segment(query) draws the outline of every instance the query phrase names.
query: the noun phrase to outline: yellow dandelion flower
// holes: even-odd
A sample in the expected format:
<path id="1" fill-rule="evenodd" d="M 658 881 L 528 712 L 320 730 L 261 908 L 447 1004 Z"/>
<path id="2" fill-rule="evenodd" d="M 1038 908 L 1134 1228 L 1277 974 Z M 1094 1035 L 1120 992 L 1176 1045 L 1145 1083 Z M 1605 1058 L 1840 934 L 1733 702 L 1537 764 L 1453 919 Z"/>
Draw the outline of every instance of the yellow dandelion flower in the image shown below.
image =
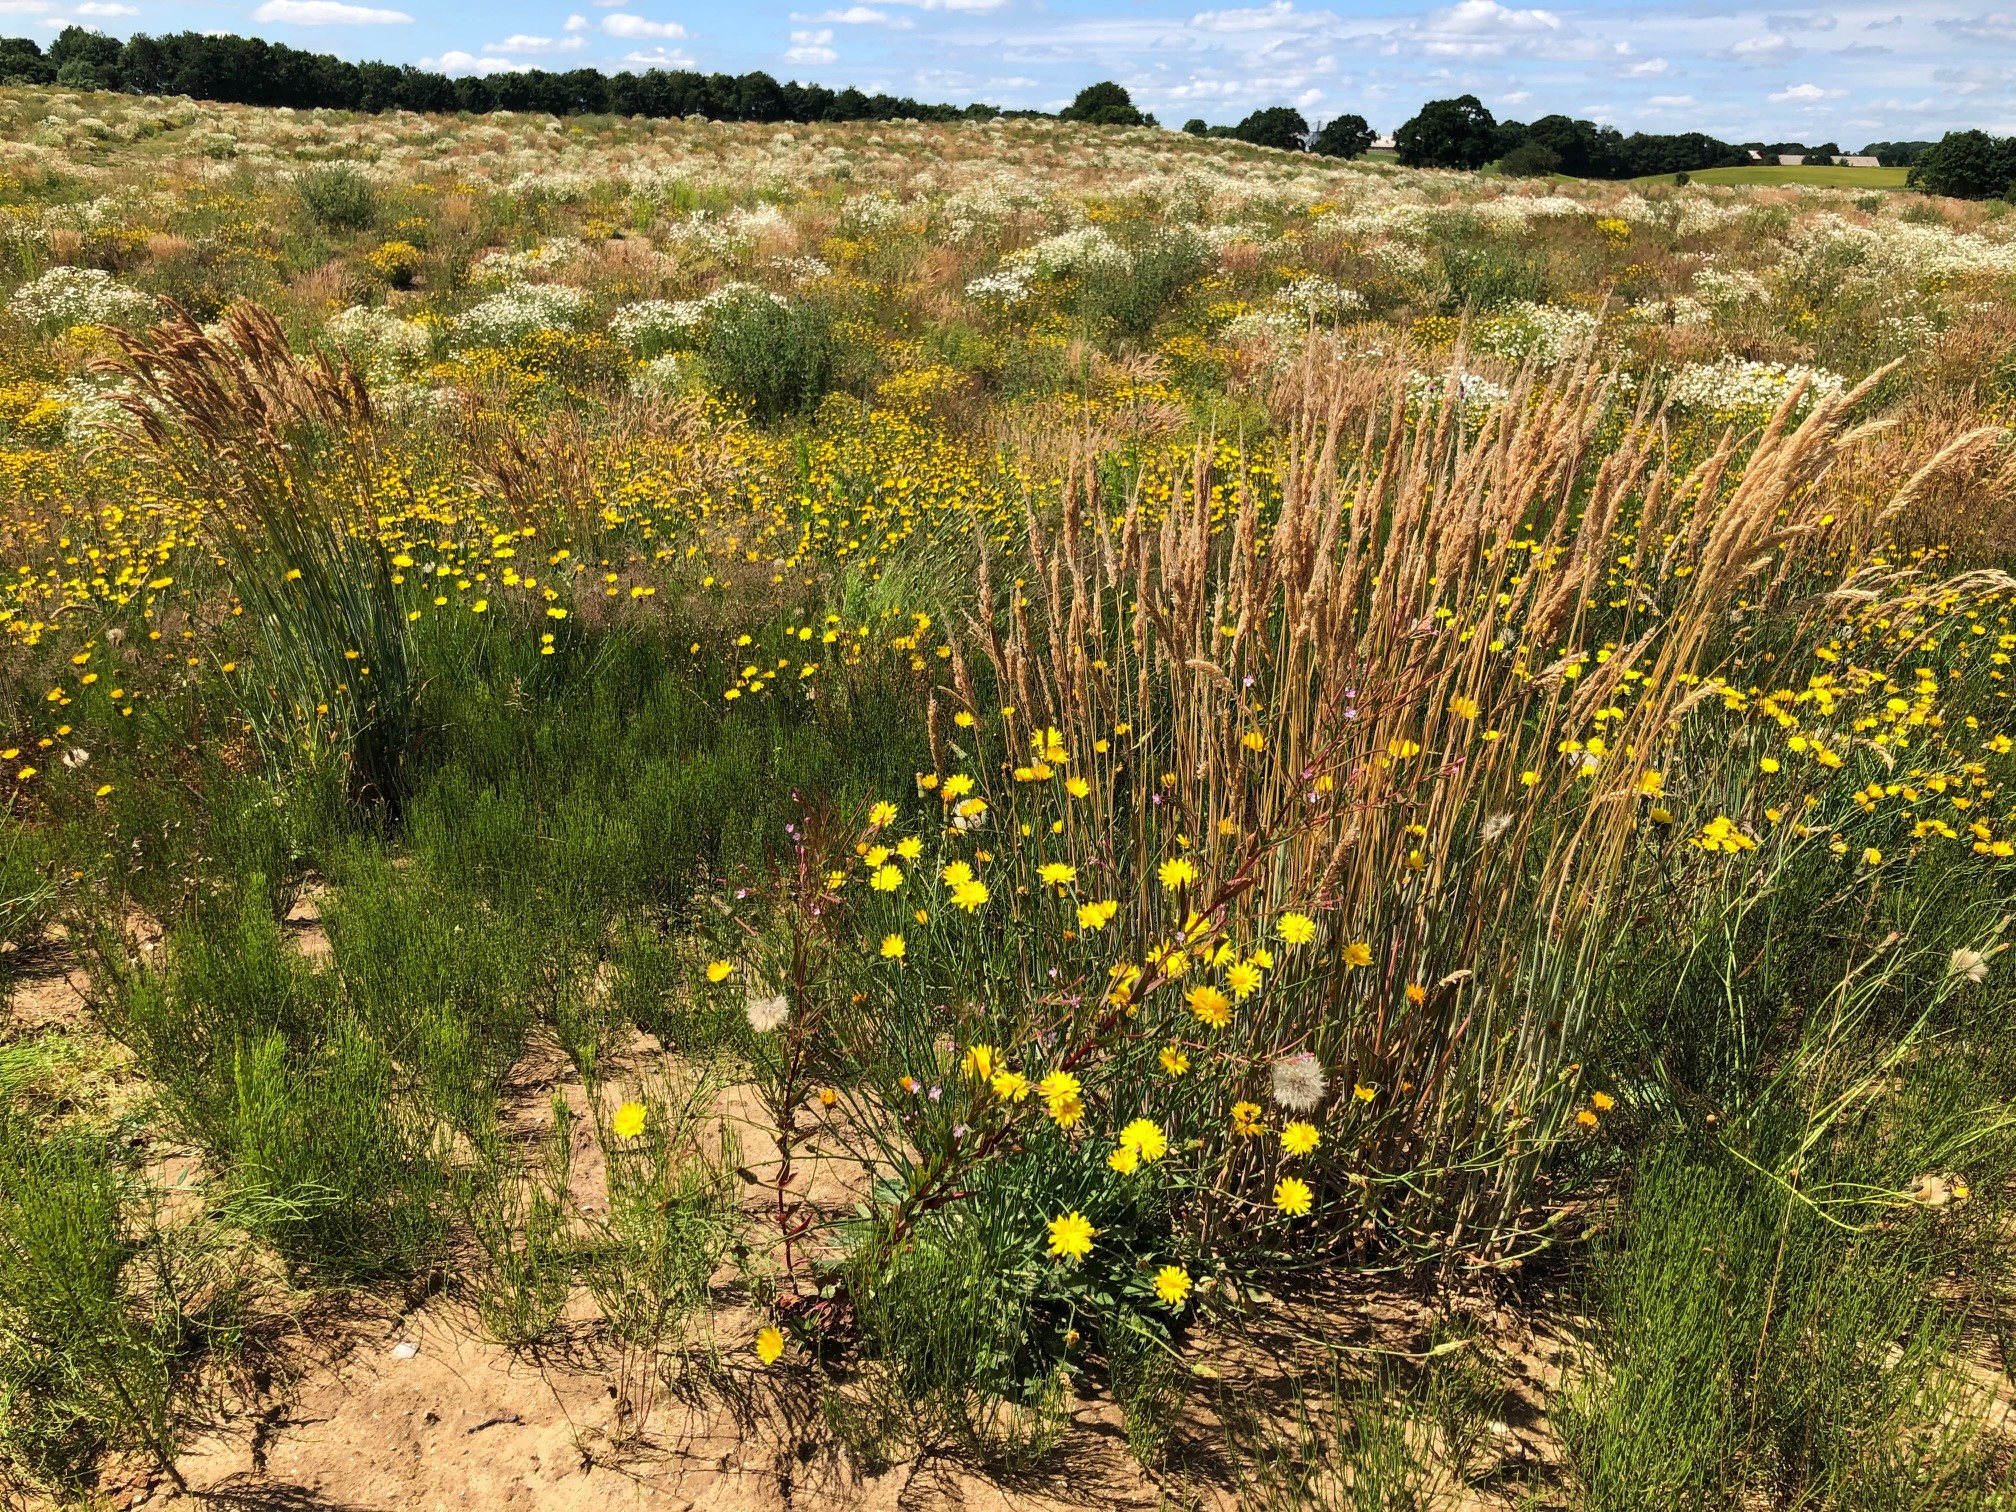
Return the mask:
<path id="1" fill-rule="evenodd" d="M 1041 881 L 1046 885 L 1061 887 L 1076 881 L 1076 866 L 1059 862 L 1051 862 L 1042 866 L 1039 873 Z"/>
<path id="2" fill-rule="evenodd" d="M 1074 1210 L 1049 1221 L 1048 1227 L 1049 1254 L 1054 1258 L 1066 1259 L 1074 1262 L 1081 1261 L 1090 1253 L 1092 1243 L 1098 1232 L 1082 1214 Z"/>
<path id="3" fill-rule="evenodd" d="M 1347 968 L 1362 968 L 1372 965 L 1373 955 L 1370 945 L 1364 942 L 1352 942 L 1346 946 L 1343 955 L 1343 962 Z"/>
<path id="4" fill-rule="evenodd" d="M 1120 1145 L 1136 1152 L 1143 1161 L 1154 1162 L 1167 1153 L 1167 1136 L 1154 1120 L 1143 1117 L 1133 1120 L 1122 1129 L 1119 1136 Z"/>
<path id="5" fill-rule="evenodd" d="M 1241 1101 L 1234 1104 L 1231 1115 L 1234 1133 L 1242 1137 L 1255 1137 L 1265 1132 L 1265 1125 L 1260 1121 L 1261 1109 L 1259 1105 L 1248 1101 Z"/>
<path id="6" fill-rule="evenodd" d="M 868 822 L 871 826 L 879 828 L 894 822 L 898 812 L 895 805 L 887 801 L 880 801 L 871 807 L 868 817 Z"/>
<path id="7" fill-rule="evenodd" d="M 871 886 L 875 891 L 887 893 L 897 891 L 902 885 L 903 875 L 899 867 L 893 864 L 882 864 L 875 869 L 870 878 Z"/>
<path id="8" fill-rule="evenodd" d="M 985 884 L 976 880 L 969 880 L 958 884 L 953 888 L 952 897 L 953 903 L 967 913 L 972 913 L 988 902 L 990 895 L 989 890 Z"/>
<path id="9" fill-rule="evenodd" d="M 1199 983 L 1186 994 L 1185 1001 L 1195 1016 L 1210 1027 L 1223 1028 L 1229 1021 L 1231 1004 L 1225 993 L 1208 983 Z"/>
<path id="10" fill-rule="evenodd" d="M 1096 932 L 1106 927 L 1118 913 L 1118 903 L 1113 901 L 1096 901 L 1080 905 L 1077 910 L 1077 925 L 1082 930 Z"/>
<path id="11" fill-rule="evenodd" d="M 724 960 L 714 960 L 707 965 L 705 974 L 709 982 L 717 984 L 727 979 L 732 973 L 734 968 L 731 962 Z"/>
<path id="12" fill-rule="evenodd" d="M 1598 1114 L 1588 1109 L 1578 1111 L 1576 1117 L 1578 1124 L 1588 1128 L 1594 1128 L 1599 1124 Z"/>
<path id="13" fill-rule="evenodd" d="M 1189 1066 L 1189 1059 L 1186 1051 L 1176 1045 L 1165 1045 L 1158 1054 L 1158 1060 L 1162 1070 L 1172 1077 L 1180 1077 L 1187 1073 Z"/>
<path id="14" fill-rule="evenodd" d="M 1075 776 L 1068 779 L 1065 785 L 1068 793 L 1074 798 L 1083 799 L 1089 796 L 1091 790 L 1089 782 L 1085 778 Z"/>
<path id="15" fill-rule="evenodd" d="M 1158 1270 L 1154 1278 L 1154 1289 L 1158 1299 L 1171 1308 L 1181 1308 L 1192 1289 L 1192 1280 L 1181 1266 L 1165 1265 Z"/>
<path id="16" fill-rule="evenodd" d="M 899 841 L 895 849 L 897 856 L 906 861 L 915 861 L 921 853 L 922 843 L 918 837 L 907 837 Z"/>
<path id="17" fill-rule="evenodd" d="M 785 1352 L 785 1341 L 781 1330 L 774 1326 L 767 1326 L 757 1333 L 754 1348 L 759 1361 L 766 1367 L 774 1364 Z"/>
<path id="18" fill-rule="evenodd" d="M 1285 1153 L 1296 1156 L 1308 1154 L 1319 1146 L 1321 1141 L 1320 1132 L 1311 1124 L 1297 1120 L 1286 1125 L 1281 1132 L 1281 1144 Z"/>
<path id="19" fill-rule="evenodd" d="M 1283 1177 L 1274 1187 L 1272 1197 L 1275 1206 L 1284 1216 L 1296 1218 L 1306 1215 L 1313 1204 L 1313 1192 L 1306 1183 L 1296 1177 Z"/>
<path id="20" fill-rule="evenodd" d="M 1110 1152 L 1107 1159 L 1108 1167 L 1121 1175 L 1132 1175 L 1141 1163 L 1138 1151 L 1123 1145 Z"/>
<path id="21" fill-rule="evenodd" d="M 949 887 L 955 887 L 973 878 L 973 872 L 970 865 L 964 861 L 955 860 L 944 867 L 941 873 L 942 880 Z"/>
<path id="22" fill-rule="evenodd" d="M 1193 883 L 1196 878 L 1196 868 L 1188 858 L 1178 857 L 1162 863 L 1158 869 L 1158 879 L 1164 888 L 1173 891 Z"/>
<path id="23" fill-rule="evenodd" d="M 990 1080 L 995 1073 L 995 1065 L 998 1054 L 996 1048 L 987 1044 L 977 1042 L 968 1047 L 961 1061 L 962 1074 L 971 1079 Z"/>
<path id="24" fill-rule="evenodd" d="M 1614 1098 L 1605 1092 L 1598 1091 L 1591 1095 L 1590 1102 L 1595 1109 L 1600 1112 L 1606 1112 L 1613 1109 L 1615 1105 Z"/>
<path id="25" fill-rule="evenodd" d="M 1025 1100 L 1032 1090 L 1027 1078 L 1016 1072 L 1004 1070 L 995 1074 L 990 1080 L 990 1087 L 996 1097 L 1006 1102 L 1019 1102 Z"/>
<path id="26" fill-rule="evenodd" d="M 1248 961 L 1233 965 L 1226 972 L 1226 985 L 1231 989 L 1235 1001 L 1243 1001 L 1260 988 L 1263 979 L 1260 968 Z"/>
<path id="27" fill-rule="evenodd" d="M 1293 947 L 1305 944 L 1314 939 L 1317 931 L 1314 921 L 1305 914 L 1298 912 L 1288 912 L 1283 914 L 1277 922 L 1277 932 L 1282 940 Z"/>
<path id="28" fill-rule="evenodd" d="M 1477 701 L 1465 696 L 1458 695 L 1449 699 L 1448 710 L 1452 715 L 1467 721 L 1476 719 L 1481 709 Z"/>
<path id="29" fill-rule="evenodd" d="M 612 1128 L 617 1137 L 624 1139 L 635 1138 L 643 1132 L 646 1125 L 647 1111 L 643 1104 L 635 1102 L 626 1102 L 619 1107 L 612 1121 Z"/>
<path id="30" fill-rule="evenodd" d="M 892 960 L 902 960 L 907 955 L 907 944 L 903 935 L 899 933 L 893 933 L 883 936 L 880 945 L 880 954 L 882 958 Z"/>

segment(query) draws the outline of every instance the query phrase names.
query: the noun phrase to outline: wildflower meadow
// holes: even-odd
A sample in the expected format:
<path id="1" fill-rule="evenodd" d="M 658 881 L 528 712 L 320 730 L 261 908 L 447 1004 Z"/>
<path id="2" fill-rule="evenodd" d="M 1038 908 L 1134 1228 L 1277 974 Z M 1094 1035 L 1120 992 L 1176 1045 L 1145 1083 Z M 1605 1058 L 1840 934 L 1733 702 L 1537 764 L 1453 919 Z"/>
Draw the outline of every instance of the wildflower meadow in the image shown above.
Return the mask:
<path id="1" fill-rule="evenodd" d="M 0 92 L 0 1042 L 0 1495 L 24 1506 L 913 1505 L 1331 1508 L 2007 1508 L 2016 1350 L 2016 747 L 2015 213 L 1911 190 L 1506 177 L 1337 159 L 1143 127 L 1018 118 L 773 125 L 619 115 L 345 113 L 9 85 Z"/>

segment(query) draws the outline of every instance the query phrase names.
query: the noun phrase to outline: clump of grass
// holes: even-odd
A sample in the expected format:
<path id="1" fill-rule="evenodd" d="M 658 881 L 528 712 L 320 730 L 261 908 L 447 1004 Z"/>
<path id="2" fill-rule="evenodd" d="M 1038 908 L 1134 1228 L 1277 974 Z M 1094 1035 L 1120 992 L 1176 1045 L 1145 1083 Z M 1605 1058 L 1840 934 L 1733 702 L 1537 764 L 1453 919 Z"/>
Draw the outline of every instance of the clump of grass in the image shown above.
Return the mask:
<path id="1" fill-rule="evenodd" d="M 832 387 L 837 369 L 837 352 L 831 314 L 823 304 L 809 299 L 783 304 L 761 292 L 749 291 L 723 303 L 704 327 L 697 345 L 711 377 L 725 395 L 766 423 L 809 412 Z"/>
<path id="2" fill-rule="evenodd" d="M 354 166 L 339 163 L 308 170 L 297 177 L 295 187 L 302 205 L 312 220 L 323 229 L 348 231 L 361 229 L 375 223 L 379 212 L 378 196 L 370 180 Z"/>

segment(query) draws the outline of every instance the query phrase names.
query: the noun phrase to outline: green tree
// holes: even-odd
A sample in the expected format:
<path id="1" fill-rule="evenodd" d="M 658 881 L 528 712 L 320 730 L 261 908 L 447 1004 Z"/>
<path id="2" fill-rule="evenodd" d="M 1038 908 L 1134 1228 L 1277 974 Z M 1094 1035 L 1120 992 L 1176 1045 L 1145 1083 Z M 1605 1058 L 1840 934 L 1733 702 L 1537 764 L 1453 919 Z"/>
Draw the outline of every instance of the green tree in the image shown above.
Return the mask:
<path id="1" fill-rule="evenodd" d="M 1152 119 L 1134 106 L 1128 91 L 1116 82 L 1104 81 L 1089 86 L 1079 92 L 1071 105 L 1059 112 L 1060 119 L 1080 121 L 1096 125 L 1116 125 L 1131 126 L 1151 124 Z"/>
<path id="2" fill-rule="evenodd" d="M 122 43 L 101 33 L 73 25 L 63 28 L 48 50 L 48 63 L 55 71 L 55 82 L 66 88 L 89 89 L 116 89 L 121 86 L 120 63 Z"/>
<path id="3" fill-rule="evenodd" d="M 1271 107 L 1252 113 L 1240 122 L 1233 133 L 1238 140 L 1254 145 L 1293 151 L 1300 151 L 1309 133 L 1308 123 L 1299 111 L 1289 107 Z"/>
<path id="4" fill-rule="evenodd" d="M 1355 114 L 1346 114 L 1334 118 L 1308 139 L 1308 150 L 1316 154 L 1347 159 L 1361 156 L 1372 144 L 1375 134 L 1363 117 Z"/>
<path id="5" fill-rule="evenodd" d="M 1979 129 L 1948 133 L 1935 145 L 1921 154 L 1910 168 L 1906 183 L 1925 192 L 1963 198 L 1984 199 L 2005 193 L 2016 178 L 2016 138 L 1996 138 Z"/>
<path id="6" fill-rule="evenodd" d="M 1206 136 L 1209 130 L 1208 122 L 1201 118 L 1191 118 L 1183 124 L 1182 131 L 1186 134 L 1201 137 Z"/>
<path id="7" fill-rule="evenodd" d="M 1455 98 L 1429 102 L 1394 134 L 1400 162 L 1405 166 L 1473 170 L 1492 160 L 1498 147 L 1495 119 L 1475 96 L 1466 94 Z"/>

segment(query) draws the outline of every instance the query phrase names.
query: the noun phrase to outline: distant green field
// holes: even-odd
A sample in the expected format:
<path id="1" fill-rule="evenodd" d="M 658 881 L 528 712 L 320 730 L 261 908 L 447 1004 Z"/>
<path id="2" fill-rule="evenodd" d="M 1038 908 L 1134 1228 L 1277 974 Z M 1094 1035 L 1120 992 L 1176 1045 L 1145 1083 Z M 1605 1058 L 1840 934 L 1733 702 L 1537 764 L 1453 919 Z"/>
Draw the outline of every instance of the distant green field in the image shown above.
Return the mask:
<path id="1" fill-rule="evenodd" d="M 1905 187 L 1908 170 L 1904 168 L 1862 168 L 1856 167 L 1755 165 L 1743 167 L 1704 169 L 1689 174 L 1692 181 L 1711 184 L 1738 185 L 1793 184 L 1849 188 L 1898 189 Z M 1642 185 L 1671 182 L 1671 175 L 1652 175 L 1633 181 Z"/>

